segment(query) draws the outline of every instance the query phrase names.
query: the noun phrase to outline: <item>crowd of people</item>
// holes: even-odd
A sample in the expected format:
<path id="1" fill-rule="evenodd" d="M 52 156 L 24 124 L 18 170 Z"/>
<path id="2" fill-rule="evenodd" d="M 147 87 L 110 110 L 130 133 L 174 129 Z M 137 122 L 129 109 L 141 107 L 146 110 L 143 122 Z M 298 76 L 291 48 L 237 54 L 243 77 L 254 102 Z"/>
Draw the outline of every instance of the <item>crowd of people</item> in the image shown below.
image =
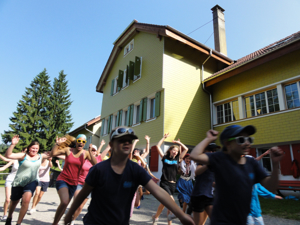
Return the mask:
<path id="1" fill-rule="evenodd" d="M 0 155 L 0 159 L 8 162 L 0 171 L 12 166 L 12 169 L 5 182 L 5 200 L 2 220 L 8 225 L 12 224 L 12 217 L 16 207 L 21 198 L 21 204 L 17 224 L 21 224 L 26 213 L 31 214 L 36 212 L 36 207 L 49 186 L 49 171 L 52 166 L 52 157 L 57 157 L 65 161 L 61 172 L 56 181 L 56 187 L 60 202 L 54 216 L 53 225 L 58 225 L 68 205 L 74 196 L 73 202 L 64 219 L 65 224 L 73 224 L 88 200 L 91 198 L 87 213 L 83 219 L 85 225 L 99 224 L 129 224 L 134 208 L 139 209 L 144 195 L 151 193 L 160 203 L 156 212 L 152 217 L 153 224 L 158 224 L 161 212 L 166 206 L 168 224 L 172 224 L 173 218 L 178 218 L 182 224 L 190 224 L 203 225 L 209 216 L 212 225 L 234 224 L 238 225 L 249 224 L 264 224 L 262 218 L 258 195 L 271 198 L 281 199 L 281 197 L 273 194 L 278 184 L 278 173 L 279 163 L 283 156 L 282 149 L 273 146 L 268 152 L 273 164 L 273 171 L 269 176 L 257 160 L 261 159 L 248 156 L 256 128 L 250 125 L 244 127 L 237 125 L 232 125 L 225 128 L 220 135 L 216 130 L 208 130 L 205 138 L 188 154 L 188 147 L 179 140 L 173 140 L 173 144 L 164 152 L 161 147 L 170 134 L 165 134 L 155 147 L 162 161 L 162 174 L 159 180 L 152 174 L 147 163 L 147 157 L 150 151 L 150 137 L 146 134 L 145 139 L 147 143 L 145 149 L 134 148 L 139 140 L 132 128 L 124 127 L 117 127 L 111 131 L 109 143 L 104 151 L 100 152 L 106 142 L 102 140 L 98 149 L 95 145 L 90 144 L 88 150 L 84 150 L 87 138 L 82 133 L 75 138 L 69 135 L 57 139 L 51 151 L 39 154 L 39 143 L 35 141 L 18 153 L 13 153 L 13 149 L 19 143 L 19 136 L 14 136 L 4 156 Z M 177 188 L 180 207 L 176 203 L 173 196 Z M 214 143 L 219 137 L 222 148 Z M 28 210 L 30 201 L 33 196 L 32 207 Z"/>

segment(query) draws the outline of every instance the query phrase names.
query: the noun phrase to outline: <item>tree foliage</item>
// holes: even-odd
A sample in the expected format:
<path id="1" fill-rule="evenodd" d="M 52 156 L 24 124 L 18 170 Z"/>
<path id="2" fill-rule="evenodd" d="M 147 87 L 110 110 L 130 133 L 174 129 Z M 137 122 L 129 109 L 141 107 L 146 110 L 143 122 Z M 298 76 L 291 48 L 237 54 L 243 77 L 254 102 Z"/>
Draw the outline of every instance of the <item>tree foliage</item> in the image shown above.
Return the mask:
<path id="1" fill-rule="evenodd" d="M 10 119 L 11 123 L 9 124 L 10 130 L 6 131 L 2 135 L 2 139 L 5 144 L 10 143 L 12 137 L 16 134 L 20 136 L 20 140 L 14 151 L 19 152 L 33 141 L 38 141 L 40 144 L 40 150 L 41 152 L 50 150 L 55 140 L 56 135 L 61 136 L 69 131 L 73 124 L 69 109 L 72 102 L 69 100 L 70 96 L 67 86 L 66 75 L 61 71 L 58 79 L 55 78 L 52 86 L 48 75 L 46 69 L 45 69 L 35 77 L 31 83 L 30 87 L 26 87 L 25 92 L 21 99 L 17 104 L 17 108 Z"/>

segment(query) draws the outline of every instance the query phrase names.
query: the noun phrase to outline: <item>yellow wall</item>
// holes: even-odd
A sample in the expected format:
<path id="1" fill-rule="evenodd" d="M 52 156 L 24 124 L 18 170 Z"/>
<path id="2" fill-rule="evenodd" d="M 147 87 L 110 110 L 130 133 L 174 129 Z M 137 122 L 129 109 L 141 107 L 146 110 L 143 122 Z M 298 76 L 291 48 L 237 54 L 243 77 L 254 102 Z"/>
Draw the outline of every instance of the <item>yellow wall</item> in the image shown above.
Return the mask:
<path id="1" fill-rule="evenodd" d="M 300 51 L 296 51 L 288 55 L 278 58 L 277 59 L 257 67 L 225 80 L 213 85 L 213 102 L 218 101 L 246 92 L 283 80 L 287 79 L 294 76 L 300 75 Z"/>
<path id="2" fill-rule="evenodd" d="M 194 146 L 204 137 L 205 133 L 210 127 L 209 96 L 202 90 L 200 77 L 201 65 L 203 60 L 195 54 L 195 50 L 188 49 L 188 47 L 182 47 L 178 44 L 174 45 L 172 40 L 167 40 L 165 46 L 164 62 L 163 81 L 163 86 L 165 90 L 165 96 L 164 100 L 165 104 L 164 118 L 164 133 L 169 133 L 172 135 L 166 141 L 170 142 L 174 139 L 180 139 L 184 144 Z M 178 55 L 183 56 L 183 59 L 178 59 Z"/>
<path id="3" fill-rule="evenodd" d="M 107 118 L 110 114 L 115 113 L 119 110 L 139 101 L 143 98 L 162 90 L 162 73 L 163 52 L 164 40 L 160 40 L 156 35 L 142 32 L 141 32 L 134 36 L 134 49 L 124 57 L 123 54 L 123 49 L 114 64 L 103 90 L 103 98 L 101 118 Z M 120 69 L 124 70 L 129 63 L 129 61 L 135 61 L 135 56 L 142 57 L 142 65 L 141 78 L 134 83 L 131 81 L 129 86 L 114 96 L 110 96 L 112 79 L 113 79 L 117 76 Z M 164 96 L 163 91 L 161 93 L 161 115 L 154 120 L 149 122 L 143 122 L 139 125 L 133 127 L 133 128 L 140 140 L 137 145 L 137 147 L 144 147 L 146 144 L 144 137 L 147 133 L 151 138 L 151 145 L 156 143 L 163 137 L 163 100 Z M 109 141 L 109 136 L 106 135 L 102 138 L 108 143 Z"/>
<path id="4" fill-rule="evenodd" d="M 295 141 L 296 142 L 300 140 L 300 135 L 299 131 L 300 123 L 300 110 L 293 111 L 286 111 L 286 113 L 277 114 L 264 117 L 258 117 L 254 119 L 243 121 L 238 121 L 234 123 L 242 126 L 251 125 L 255 126 L 257 130 L 256 134 L 252 136 L 254 136 L 254 145 L 260 145 L 276 143 L 287 143 Z M 214 129 L 220 132 L 226 127 L 233 124 L 232 123 L 227 125 L 215 127 Z"/>

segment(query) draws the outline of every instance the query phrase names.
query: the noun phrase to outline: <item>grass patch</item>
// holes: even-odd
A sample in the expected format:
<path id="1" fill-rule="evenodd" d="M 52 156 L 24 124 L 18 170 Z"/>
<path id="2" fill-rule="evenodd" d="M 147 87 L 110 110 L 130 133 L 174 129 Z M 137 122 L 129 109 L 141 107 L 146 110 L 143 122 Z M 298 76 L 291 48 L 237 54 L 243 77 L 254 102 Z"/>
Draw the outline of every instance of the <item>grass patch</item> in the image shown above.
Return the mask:
<path id="1" fill-rule="evenodd" d="M 266 214 L 270 215 L 287 219 L 298 220 L 300 220 L 300 203 L 299 201 L 291 200 L 287 200 L 283 199 L 284 200 L 267 199 L 263 198 L 259 197 L 262 211 L 263 214 Z"/>
<path id="2" fill-rule="evenodd" d="M 4 187 L 5 183 L 5 180 L 0 180 L 0 187 Z"/>

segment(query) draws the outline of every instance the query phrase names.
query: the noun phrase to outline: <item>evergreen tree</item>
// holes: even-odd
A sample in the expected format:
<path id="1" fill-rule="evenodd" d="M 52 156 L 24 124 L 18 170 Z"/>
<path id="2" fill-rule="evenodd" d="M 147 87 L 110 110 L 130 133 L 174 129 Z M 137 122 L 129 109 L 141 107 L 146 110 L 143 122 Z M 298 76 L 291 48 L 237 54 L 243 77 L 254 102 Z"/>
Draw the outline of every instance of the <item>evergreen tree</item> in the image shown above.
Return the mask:
<path id="1" fill-rule="evenodd" d="M 18 144 L 14 150 L 18 152 L 24 147 L 29 145 L 31 141 L 37 140 L 40 144 L 40 148 L 41 152 L 47 150 L 47 139 L 50 138 L 47 132 L 48 127 L 47 126 L 51 114 L 48 108 L 50 106 L 51 86 L 48 74 L 47 73 L 45 68 L 41 73 L 37 75 L 31 83 L 29 88 L 26 88 L 25 94 L 23 95 L 21 100 L 18 103 L 16 112 L 13 113 L 13 117 L 10 118 L 11 124 L 9 124 L 10 130 L 6 131 L 2 135 L 3 142 L 6 144 L 11 142 L 12 137 L 17 134 L 20 136 L 20 140 Z"/>
<path id="2" fill-rule="evenodd" d="M 63 70 L 59 74 L 58 79 L 54 78 L 52 93 L 51 98 L 51 118 L 48 125 L 49 128 L 48 135 L 52 137 L 48 141 L 47 146 L 51 146 L 54 144 L 56 136 L 60 137 L 68 133 L 71 128 L 73 124 L 69 108 L 71 105 L 70 96 L 68 88 L 68 82 L 66 79 L 66 75 Z"/>

